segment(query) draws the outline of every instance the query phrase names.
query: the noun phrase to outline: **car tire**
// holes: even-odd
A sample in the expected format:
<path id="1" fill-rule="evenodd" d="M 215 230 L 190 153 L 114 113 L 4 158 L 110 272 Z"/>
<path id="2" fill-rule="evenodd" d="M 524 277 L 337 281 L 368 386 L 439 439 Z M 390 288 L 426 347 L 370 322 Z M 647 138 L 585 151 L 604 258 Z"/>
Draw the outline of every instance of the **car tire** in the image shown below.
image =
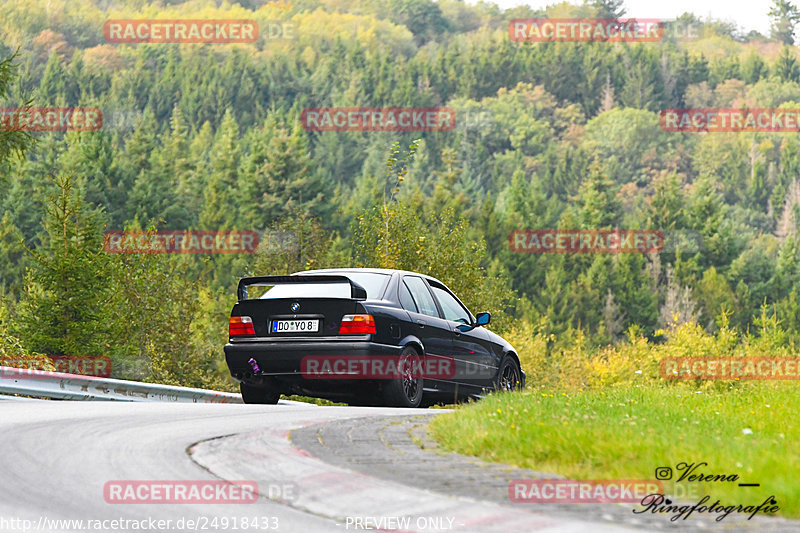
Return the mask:
<path id="1" fill-rule="evenodd" d="M 521 389 L 521 377 L 522 375 L 520 366 L 512 356 L 506 354 L 502 360 L 498 371 L 495 389 L 498 391 L 513 391 Z"/>
<path id="2" fill-rule="evenodd" d="M 415 378 L 410 375 L 398 379 L 388 380 L 383 387 L 383 397 L 388 407 L 398 407 L 415 408 L 420 406 L 422 402 L 424 380 L 421 378 Z M 399 360 L 401 361 L 405 358 L 413 359 L 421 361 L 421 356 L 415 348 L 411 347 L 405 347 L 400 354 Z"/>
<path id="3" fill-rule="evenodd" d="M 243 401 L 246 404 L 277 404 L 280 398 L 280 393 L 276 392 L 270 388 L 266 386 L 249 385 L 244 383 L 240 383 L 240 389 Z"/>

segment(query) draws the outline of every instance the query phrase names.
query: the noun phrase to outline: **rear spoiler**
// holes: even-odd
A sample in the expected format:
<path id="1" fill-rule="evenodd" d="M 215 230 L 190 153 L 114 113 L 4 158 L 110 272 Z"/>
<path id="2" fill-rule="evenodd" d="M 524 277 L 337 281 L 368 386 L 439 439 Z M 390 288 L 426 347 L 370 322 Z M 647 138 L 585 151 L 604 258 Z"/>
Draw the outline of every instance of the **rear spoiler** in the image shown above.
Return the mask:
<path id="1" fill-rule="evenodd" d="M 318 283 L 349 283 L 351 288 L 351 298 L 357 300 L 367 300 L 367 294 L 364 287 L 345 276 L 341 275 L 298 275 L 294 276 L 270 276 L 248 277 L 240 279 L 238 284 L 237 295 L 239 301 L 248 299 L 247 290 L 247 286 L 271 286 L 278 285 Z"/>

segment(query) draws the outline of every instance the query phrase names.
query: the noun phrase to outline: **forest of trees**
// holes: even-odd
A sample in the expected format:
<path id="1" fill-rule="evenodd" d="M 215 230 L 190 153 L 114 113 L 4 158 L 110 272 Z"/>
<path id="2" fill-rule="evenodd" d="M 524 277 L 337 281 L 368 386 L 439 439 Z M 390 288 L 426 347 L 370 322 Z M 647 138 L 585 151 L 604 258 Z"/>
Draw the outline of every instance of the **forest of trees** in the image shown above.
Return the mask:
<path id="1" fill-rule="evenodd" d="M 330 266 L 387 266 L 429 272 L 451 285 L 474 311 L 492 310 L 500 333 L 537 323 L 563 345 L 580 329 L 594 347 L 623 342 L 630 329 L 657 341 L 677 325 L 693 320 L 712 333 L 724 319 L 741 332 L 749 331 L 767 305 L 794 344 L 800 335 L 800 140 L 795 133 L 668 133 L 659 128 L 659 111 L 677 107 L 800 107 L 800 55 L 793 41 L 799 12 L 783 0 L 772 2 L 772 34 L 743 33 L 730 23 L 685 15 L 669 24 L 663 41 L 654 43 L 520 43 L 509 40 L 508 24 L 513 18 L 621 15 L 620 2 L 612 0 L 557 5 L 540 11 L 448 0 L 241 0 L 237 3 L 81 0 L 7 1 L 0 4 L 0 98 L 3 106 L 95 106 L 104 112 L 101 130 L 39 133 L 0 132 L 0 336 L 32 353 L 107 355 L 114 361 L 114 376 L 228 388 L 221 348 L 238 277 Z M 105 20 L 129 18 L 254 19 L 262 26 L 291 28 L 279 36 L 265 32 L 252 44 L 108 44 L 102 36 Z M 254 255 L 113 255 L 103 252 L 103 232 L 129 228 L 263 231 L 261 247 Z M 642 228 L 662 230 L 668 243 L 659 254 L 520 254 L 508 249 L 510 231 L 541 228 L 589 229 Z M 310 132 L 298 120 L 305 107 L 451 107 L 457 114 L 455 129 L 435 132 Z"/>

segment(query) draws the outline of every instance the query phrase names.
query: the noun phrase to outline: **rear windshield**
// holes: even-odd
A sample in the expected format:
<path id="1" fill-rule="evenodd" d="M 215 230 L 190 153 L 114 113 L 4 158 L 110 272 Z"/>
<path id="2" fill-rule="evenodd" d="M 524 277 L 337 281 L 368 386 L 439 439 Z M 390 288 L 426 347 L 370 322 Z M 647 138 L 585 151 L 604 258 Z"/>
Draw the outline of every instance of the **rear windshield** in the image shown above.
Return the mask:
<path id="1" fill-rule="evenodd" d="M 260 298 L 267 299 L 314 297 L 350 299 L 351 295 L 351 289 L 349 283 L 341 283 L 300 284 L 292 285 L 277 285 L 265 292 Z M 387 274 L 375 273 L 339 272 L 325 272 L 317 275 L 344 275 L 366 289 L 368 299 L 378 299 L 382 294 L 382 289 L 389 276 Z M 311 276 L 316 274 L 303 274 Z"/>

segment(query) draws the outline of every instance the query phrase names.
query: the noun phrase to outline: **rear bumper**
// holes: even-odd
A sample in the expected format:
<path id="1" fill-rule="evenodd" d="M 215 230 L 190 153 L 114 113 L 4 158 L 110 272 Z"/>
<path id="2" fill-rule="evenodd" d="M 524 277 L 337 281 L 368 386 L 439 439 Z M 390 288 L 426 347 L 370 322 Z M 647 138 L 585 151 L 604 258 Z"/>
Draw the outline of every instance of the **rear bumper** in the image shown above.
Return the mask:
<path id="1" fill-rule="evenodd" d="M 233 378 L 237 381 L 253 382 L 268 377 L 274 377 L 280 381 L 298 384 L 302 382 L 319 382 L 319 379 L 307 380 L 302 376 L 302 361 L 304 357 L 315 356 L 355 357 L 360 356 L 398 356 L 401 352 L 403 347 L 382 344 L 369 341 L 337 341 L 322 342 L 317 341 L 293 342 L 280 341 L 272 342 L 237 342 L 226 344 L 224 350 L 227 364 Z M 260 372 L 255 374 L 249 359 L 255 360 Z"/>

